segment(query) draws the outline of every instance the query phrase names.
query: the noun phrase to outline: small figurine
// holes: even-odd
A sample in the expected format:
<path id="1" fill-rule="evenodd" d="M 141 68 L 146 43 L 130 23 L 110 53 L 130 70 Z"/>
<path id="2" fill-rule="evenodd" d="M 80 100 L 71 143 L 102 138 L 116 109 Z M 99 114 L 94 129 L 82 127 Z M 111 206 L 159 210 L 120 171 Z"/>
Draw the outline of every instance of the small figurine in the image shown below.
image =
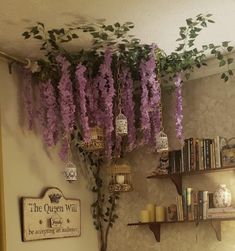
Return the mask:
<path id="1" fill-rule="evenodd" d="M 161 154 L 159 162 L 159 167 L 157 167 L 156 173 L 159 174 L 168 174 L 169 162 L 169 158 L 168 151 L 165 151 L 161 152 Z"/>

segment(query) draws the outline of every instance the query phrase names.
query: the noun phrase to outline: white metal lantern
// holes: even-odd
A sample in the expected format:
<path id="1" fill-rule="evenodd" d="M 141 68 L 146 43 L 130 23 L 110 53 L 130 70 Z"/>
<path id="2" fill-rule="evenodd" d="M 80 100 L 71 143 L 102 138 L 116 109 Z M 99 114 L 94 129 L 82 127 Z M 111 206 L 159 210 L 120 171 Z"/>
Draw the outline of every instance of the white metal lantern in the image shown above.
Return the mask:
<path id="1" fill-rule="evenodd" d="M 71 162 L 69 162 L 66 164 L 64 173 L 65 175 L 65 179 L 70 182 L 78 180 L 77 179 L 77 169 L 75 165 L 70 161 Z"/>
<path id="2" fill-rule="evenodd" d="M 109 181 L 109 191 L 112 192 L 127 192 L 132 190 L 133 189 L 131 181 L 131 167 L 127 164 L 116 164 L 108 167 Z"/>
<path id="3" fill-rule="evenodd" d="M 127 119 L 125 115 L 121 113 L 120 112 L 116 118 L 115 122 L 116 128 L 116 135 L 118 135 L 122 136 L 127 135 L 128 131 L 128 124 Z"/>
<path id="4" fill-rule="evenodd" d="M 159 152 L 168 151 L 169 149 L 168 142 L 168 138 L 166 134 L 162 131 L 160 131 L 156 136 L 156 146 L 157 152 Z"/>

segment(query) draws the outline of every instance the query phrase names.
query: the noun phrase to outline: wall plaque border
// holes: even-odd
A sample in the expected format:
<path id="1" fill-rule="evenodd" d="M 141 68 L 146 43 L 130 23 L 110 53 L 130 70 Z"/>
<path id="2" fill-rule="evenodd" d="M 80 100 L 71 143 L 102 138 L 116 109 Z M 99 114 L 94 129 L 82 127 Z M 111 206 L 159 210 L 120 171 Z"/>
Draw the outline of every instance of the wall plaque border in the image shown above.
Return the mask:
<path id="1" fill-rule="evenodd" d="M 42 197 L 37 198 L 27 197 L 22 197 L 22 210 L 23 216 L 22 225 L 22 240 L 25 241 L 41 240 L 57 238 L 74 237 L 79 237 L 81 234 L 81 203 L 79 199 L 66 199 L 63 194 L 61 190 L 55 187 L 51 187 L 46 189 Z"/>

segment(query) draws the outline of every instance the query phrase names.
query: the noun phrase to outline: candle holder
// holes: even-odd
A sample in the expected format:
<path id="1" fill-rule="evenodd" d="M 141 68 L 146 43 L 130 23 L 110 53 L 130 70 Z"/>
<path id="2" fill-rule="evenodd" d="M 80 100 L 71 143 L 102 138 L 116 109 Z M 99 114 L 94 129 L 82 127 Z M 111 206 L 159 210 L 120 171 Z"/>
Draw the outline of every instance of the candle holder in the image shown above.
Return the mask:
<path id="1" fill-rule="evenodd" d="M 115 164 L 113 165 L 108 167 L 109 185 L 109 191 L 112 192 L 127 192 L 132 190 L 133 188 L 131 182 L 131 168 L 129 165 L 125 164 Z"/>

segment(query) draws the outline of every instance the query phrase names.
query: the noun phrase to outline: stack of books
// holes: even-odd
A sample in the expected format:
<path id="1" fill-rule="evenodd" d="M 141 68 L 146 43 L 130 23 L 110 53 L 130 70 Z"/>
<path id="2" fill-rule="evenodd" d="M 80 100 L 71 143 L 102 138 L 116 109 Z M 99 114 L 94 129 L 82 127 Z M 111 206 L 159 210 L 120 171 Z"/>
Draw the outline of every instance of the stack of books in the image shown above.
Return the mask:
<path id="1" fill-rule="evenodd" d="M 209 219 L 226 218 L 234 218 L 235 216 L 235 208 L 233 207 L 230 207 L 226 208 L 210 208 L 208 209 L 207 218 Z"/>
<path id="2" fill-rule="evenodd" d="M 221 150 L 224 145 L 226 141 L 223 137 L 218 136 L 213 139 L 203 139 L 193 138 L 185 139 L 185 143 L 183 149 L 181 150 L 169 151 L 169 173 L 174 173 L 189 172 L 199 170 L 204 170 L 217 168 L 221 168 L 222 166 Z"/>

